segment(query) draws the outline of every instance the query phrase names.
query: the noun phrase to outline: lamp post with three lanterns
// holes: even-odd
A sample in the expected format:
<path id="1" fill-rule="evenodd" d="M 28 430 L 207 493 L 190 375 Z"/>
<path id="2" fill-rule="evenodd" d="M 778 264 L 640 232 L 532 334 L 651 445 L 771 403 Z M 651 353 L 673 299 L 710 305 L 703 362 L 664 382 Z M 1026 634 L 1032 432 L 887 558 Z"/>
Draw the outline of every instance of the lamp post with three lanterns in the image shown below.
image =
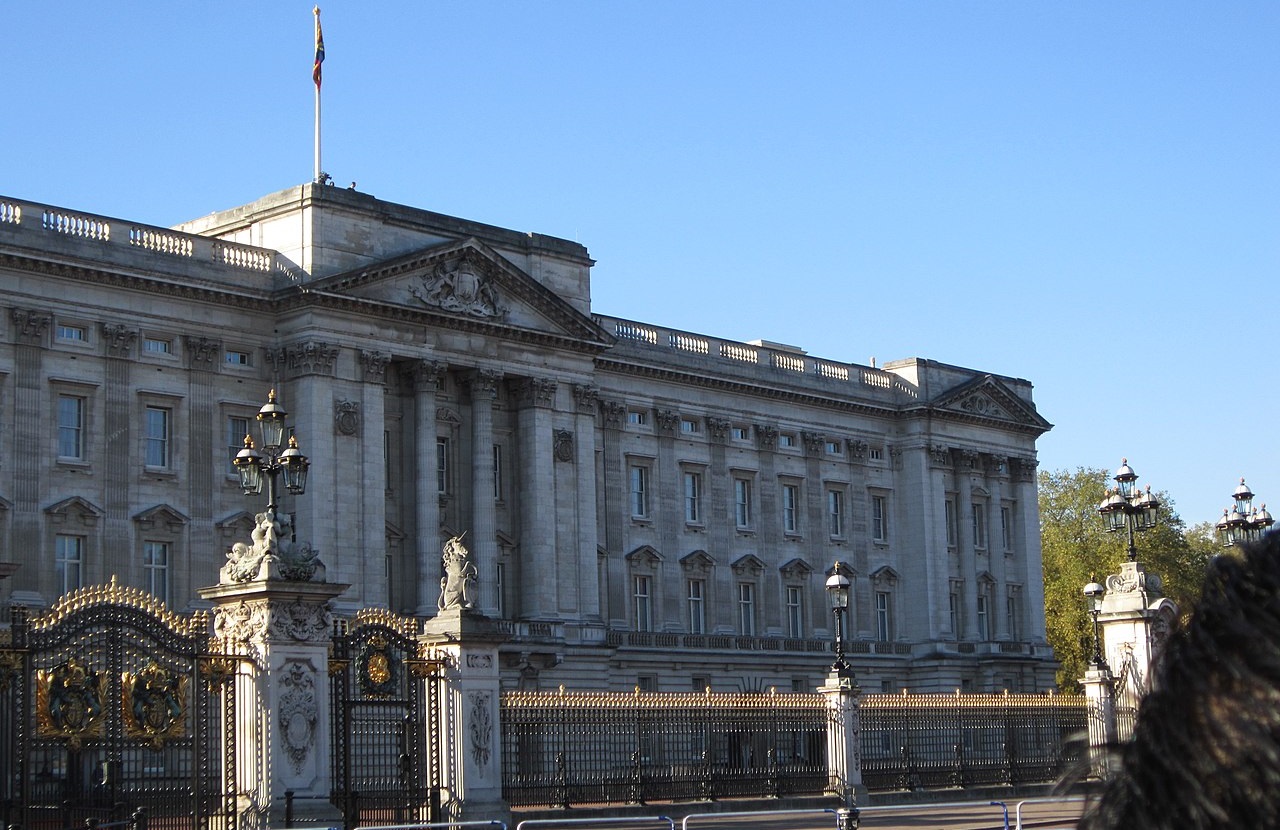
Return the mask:
<path id="1" fill-rule="evenodd" d="M 1252 507 L 1253 494 L 1242 477 L 1233 494 L 1233 507 L 1224 510 L 1223 517 L 1216 525 L 1220 540 L 1224 547 L 1228 547 L 1257 540 L 1275 523 L 1264 503 L 1260 509 Z"/>
<path id="2" fill-rule="evenodd" d="M 1143 492 L 1138 490 L 1136 482 L 1139 477 L 1128 464 L 1126 459 L 1122 459 L 1122 464 L 1115 474 L 1116 488 L 1109 491 L 1097 509 L 1107 522 L 1108 532 L 1128 531 L 1128 561 L 1135 562 L 1137 558 L 1135 531 L 1147 531 L 1157 526 L 1160 502 L 1153 496 L 1149 484 Z"/>

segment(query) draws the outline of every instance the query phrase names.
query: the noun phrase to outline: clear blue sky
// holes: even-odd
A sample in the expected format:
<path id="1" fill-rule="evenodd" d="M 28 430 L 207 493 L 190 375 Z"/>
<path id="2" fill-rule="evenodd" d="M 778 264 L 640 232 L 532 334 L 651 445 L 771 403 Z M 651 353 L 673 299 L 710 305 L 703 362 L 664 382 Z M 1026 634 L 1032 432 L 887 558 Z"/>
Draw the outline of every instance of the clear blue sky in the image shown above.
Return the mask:
<path id="1" fill-rule="evenodd" d="M 324 167 L 335 179 L 386 200 L 581 241 L 593 254 L 596 311 L 734 339 L 792 342 L 818 356 L 855 362 L 922 357 L 1030 379 L 1041 411 L 1056 427 L 1040 441 L 1041 468 L 1108 467 L 1127 455 L 1144 483 L 1168 492 L 1187 523 L 1217 519 L 1242 474 L 1260 498 L 1280 508 L 1275 332 L 1280 256 L 1280 4 L 1273 2 L 963 2 L 777 2 L 674 0 L 640 2 L 378 2 L 327 0 L 321 4 L 328 53 L 324 79 Z M 163 226 L 223 209 L 312 178 L 311 2 L 11 2 L 0 8 L 5 77 L 0 87 L 0 192 L 4 194 Z"/>

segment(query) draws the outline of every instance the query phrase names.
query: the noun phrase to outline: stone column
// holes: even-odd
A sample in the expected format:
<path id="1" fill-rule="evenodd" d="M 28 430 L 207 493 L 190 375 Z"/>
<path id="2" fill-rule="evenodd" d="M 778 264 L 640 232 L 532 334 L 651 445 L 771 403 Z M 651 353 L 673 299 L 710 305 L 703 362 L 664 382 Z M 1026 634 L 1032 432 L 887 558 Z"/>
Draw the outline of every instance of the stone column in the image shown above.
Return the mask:
<path id="1" fill-rule="evenodd" d="M 1041 541 L 1039 531 L 1038 490 L 1035 459 L 1027 457 L 1017 458 L 1015 492 L 1016 496 L 1014 557 L 1021 560 L 1015 565 L 1024 588 L 1019 610 L 1025 624 L 1024 639 L 1033 643 L 1045 643 L 1046 632 Z"/>
<path id="2" fill-rule="evenodd" d="M 991 630 L 995 640 L 1006 641 L 1011 639 L 1007 615 L 1008 586 L 1003 519 L 1005 506 L 1003 502 L 1004 490 L 1008 482 L 1008 460 L 1003 456 L 986 456 L 986 466 L 991 486 L 990 504 L 996 509 L 987 513 L 989 518 L 988 547 L 990 568 L 995 584 L 989 615 L 993 615 Z"/>
<path id="3" fill-rule="evenodd" d="M 472 519 L 469 540 L 478 571 L 478 611 L 490 617 L 498 614 L 496 521 L 493 458 L 493 407 L 501 374 L 493 370 L 477 370 L 468 377 L 467 384 L 470 392 L 472 421 L 471 497 Z"/>
<path id="4" fill-rule="evenodd" d="M 244 786 L 241 811 L 266 817 L 266 823 L 283 826 L 286 790 L 295 792 L 295 819 L 333 823 L 342 819 L 330 802 L 330 710 L 328 670 L 332 601 L 350 586 L 321 582 L 295 582 L 276 579 L 259 579 L 239 583 L 230 581 L 198 591 L 202 598 L 213 603 L 214 632 L 228 652 L 254 657 L 254 662 L 244 662 L 235 686 L 237 714 L 237 763 Z"/>
<path id="5" fill-rule="evenodd" d="M 510 809 L 502 797 L 502 750 L 499 703 L 499 645 L 507 638 L 498 632 L 496 622 L 464 607 L 447 608 L 424 624 L 423 642 L 446 658 L 445 689 L 441 697 L 441 710 L 436 716 L 445 728 L 441 730 L 442 784 L 445 800 L 442 805 L 445 821 L 501 821 L 510 823 Z"/>
<path id="6" fill-rule="evenodd" d="M 626 413 L 625 404 L 619 401 L 604 400 L 600 402 L 602 423 L 603 466 L 605 501 L 605 517 L 604 521 L 605 547 L 611 557 L 606 563 L 604 595 L 606 622 L 613 627 L 625 627 L 627 623 L 625 588 L 625 563 L 622 557 L 625 532 L 624 524 L 629 513 L 625 455 L 621 439 Z"/>
<path id="7" fill-rule="evenodd" d="M 555 478 L 551 413 L 557 386 L 553 380 L 542 378 L 523 378 L 516 385 L 516 398 L 520 406 L 517 424 L 520 453 L 519 473 L 520 489 L 520 573 L 511 575 L 520 590 L 520 618 L 547 620 L 558 618 L 559 605 L 557 591 L 563 581 L 572 581 L 572 574 L 562 570 L 559 561 L 554 510 L 549 508 L 555 503 Z"/>
<path id="8" fill-rule="evenodd" d="M 586 385 L 574 385 L 573 390 L 576 405 L 572 457 L 575 469 L 577 520 L 577 610 L 579 620 L 597 623 L 601 622 L 599 539 L 597 505 L 595 419 L 599 404 L 597 388 Z"/>
<path id="9" fill-rule="evenodd" d="M 437 468 L 436 396 L 445 368 L 440 362 L 422 360 L 411 369 L 414 386 L 415 486 L 415 557 L 417 572 L 417 595 L 416 614 L 428 617 L 436 613 L 439 589 L 441 546 L 439 530 L 440 520 Z"/>
<path id="10" fill-rule="evenodd" d="M 861 773 L 861 750 L 860 705 L 862 692 L 850 670 L 840 671 L 833 670 L 818 691 L 824 697 L 829 715 L 827 735 L 828 781 L 826 792 L 841 799 L 846 808 L 855 809 L 858 795 L 866 796 Z"/>
<path id="11" fill-rule="evenodd" d="M 1099 666 L 1091 666 L 1082 681 L 1085 688 L 1088 707 L 1087 711 L 1091 776 L 1102 779 L 1108 778 L 1110 749 L 1116 743 L 1117 731 L 1114 686 L 1114 679 L 1106 663 Z"/>
<path id="12" fill-rule="evenodd" d="M 972 526 L 973 499 L 972 494 L 972 471 L 978 462 L 978 453 L 970 450 L 960 450 L 957 454 L 957 470 L 956 477 L 958 490 L 957 519 L 957 543 L 960 561 L 959 574 L 966 588 L 962 603 L 962 611 L 964 619 L 964 630 L 962 639 L 972 641 L 978 639 L 977 597 L 979 588 L 977 580 L 977 565 Z M 988 616 L 992 610 L 988 607 Z"/>
<path id="13" fill-rule="evenodd" d="M 43 374 L 42 359 L 52 316 L 44 311 L 12 308 L 10 312 L 10 329 L 13 339 L 13 408 L 7 419 L 9 432 L 18 447 L 44 446 L 41 436 L 50 419 L 50 407 L 57 405 L 49 396 L 49 389 Z M 43 473 L 48 468 L 50 459 L 43 453 L 18 451 L 13 454 L 12 483 L 12 550 L 33 552 L 47 549 L 42 535 L 41 494 Z M 45 607 L 57 597 L 59 589 L 54 587 L 54 570 L 51 556 L 30 559 L 31 565 L 14 580 L 10 604 Z"/>

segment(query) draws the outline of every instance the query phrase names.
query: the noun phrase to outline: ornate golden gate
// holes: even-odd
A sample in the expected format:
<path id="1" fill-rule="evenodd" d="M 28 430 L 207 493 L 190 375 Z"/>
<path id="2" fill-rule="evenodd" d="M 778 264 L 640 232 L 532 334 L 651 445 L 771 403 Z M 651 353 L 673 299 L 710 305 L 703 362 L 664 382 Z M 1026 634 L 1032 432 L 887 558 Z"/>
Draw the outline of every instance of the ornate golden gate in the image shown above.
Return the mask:
<path id="1" fill-rule="evenodd" d="M 0 821 L 32 830 L 123 820 L 142 809 L 151 828 L 216 828 L 236 829 L 235 700 L 231 682 L 239 662 L 213 647 L 207 614 L 184 616 L 169 611 L 160 601 L 137 590 L 118 587 L 113 580 L 110 585 L 84 588 L 63 596 L 47 613 L 28 619 L 24 609 L 14 608 L 8 642 L 0 643 Z"/>

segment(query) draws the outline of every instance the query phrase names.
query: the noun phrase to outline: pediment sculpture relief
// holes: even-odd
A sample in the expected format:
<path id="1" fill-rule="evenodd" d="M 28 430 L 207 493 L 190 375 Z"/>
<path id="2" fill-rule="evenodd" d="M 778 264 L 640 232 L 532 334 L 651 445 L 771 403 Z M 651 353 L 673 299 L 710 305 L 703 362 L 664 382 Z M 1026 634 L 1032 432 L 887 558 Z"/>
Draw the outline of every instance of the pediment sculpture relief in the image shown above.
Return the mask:
<path id="1" fill-rule="evenodd" d="M 438 264 L 430 275 L 421 277 L 419 283 L 410 287 L 409 293 L 425 305 L 444 310 L 481 318 L 504 318 L 508 310 L 501 304 L 496 282 L 491 275 L 468 258 Z"/>

